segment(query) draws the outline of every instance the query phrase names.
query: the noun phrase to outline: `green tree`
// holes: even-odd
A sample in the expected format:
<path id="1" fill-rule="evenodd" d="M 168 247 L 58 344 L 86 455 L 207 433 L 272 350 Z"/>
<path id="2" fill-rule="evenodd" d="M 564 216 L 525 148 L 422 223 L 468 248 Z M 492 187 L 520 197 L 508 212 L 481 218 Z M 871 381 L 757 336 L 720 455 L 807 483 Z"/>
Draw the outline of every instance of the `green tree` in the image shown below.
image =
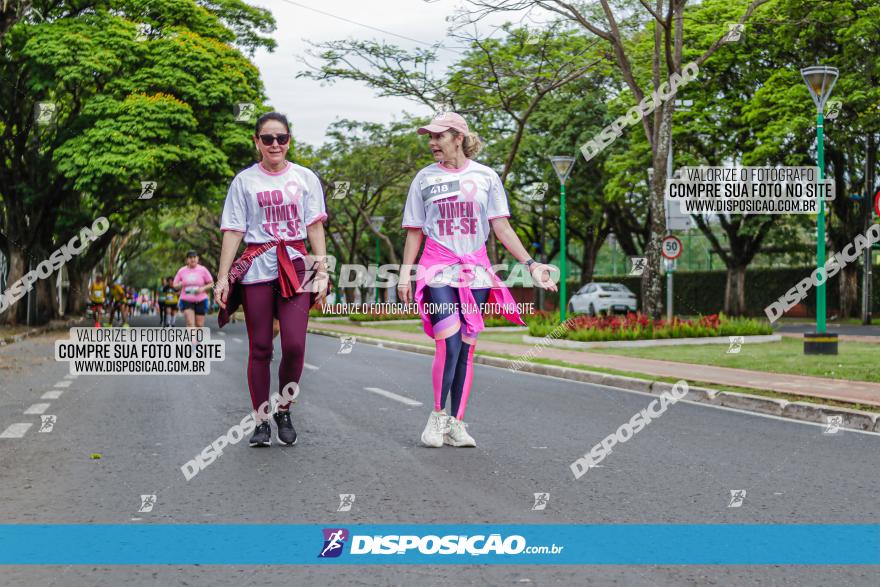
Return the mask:
<path id="1" fill-rule="evenodd" d="M 241 102 L 262 103 L 263 91 L 258 72 L 241 51 L 275 47 L 272 40 L 259 35 L 275 27 L 270 14 L 235 0 L 200 2 L 192 0 L 119 0 L 86 2 L 42 2 L 39 23 L 20 19 L 6 34 L 0 59 L 0 77 L 14 82 L 0 85 L 3 116 L 0 126 L 0 200 L 0 248 L 9 259 L 11 283 L 27 272 L 26 259 L 43 260 L 53 248 L 52 242 L 66 242 L 70 236 L 102 214 L 111 220 L 111 229 L 85 253 L 67 264 L 71 282 L 68 313 L 82 309 L 87 277 L 114 235 L 124 234 L 149 210 L 220 198 L 234 169 L 251 156 L 248 126 L 235 121 L 234 105 Z M 51 124 L 38 124 L 33 115 L 37 102 L 51 102 L 56 106 Z M 38 290 L 38 317 L 46 320 L 58 311 L 51 304 L 54 297 Z M 139 200 L 142 181 L 157 181 L 158 187 L 152 200 Z M 5 319 L 12 322 L 21 317 L 11 309 Z"/>
<path id="2" fill-rule="evenodd" d="M 472 10 L 464 15 L 467 21 L 478 20 L 489 13 L 522 11 L 538 7 L 557 14 L 580 27 L 592 38 L 600 38 L 611 53 L 621 78 L 636 104 L 646 99 L 673 75 L 681 75 L 684 65 L 691 61 L 700 67 L 722 46 L 727 30 L 718 25 L 718 34 L 710 45 L 684 43 L 686 28 L 685 8 L 688 0 L 657 0 L 652 4 L 646 0 L 640 2 L 600 0 L 598 4 L 571 3 L 564 0 L 467 0 Z M 642 277 L 642 308 L 651 315 L 658 318 L 662 311 L 660 260 L 660 245 L 665 232 L 664 195 L 667 161 L 673 124 L 674 101 L 670 99 L 658 105 L 652 115 L 641 118 L 642 128 L 651 150 L 653 171 L 650 204 L 651 231 L 645 252 L 648 266 Z M 755 9 L 770 0 L 752 0 L 735 21 L 741 24 L 748 21 Z M 650 39 L 651 50 L 646 54 L 637 41 L 641 38 Z M 647 19 L 650 24 L 646 26 L 641 19 Z"/>

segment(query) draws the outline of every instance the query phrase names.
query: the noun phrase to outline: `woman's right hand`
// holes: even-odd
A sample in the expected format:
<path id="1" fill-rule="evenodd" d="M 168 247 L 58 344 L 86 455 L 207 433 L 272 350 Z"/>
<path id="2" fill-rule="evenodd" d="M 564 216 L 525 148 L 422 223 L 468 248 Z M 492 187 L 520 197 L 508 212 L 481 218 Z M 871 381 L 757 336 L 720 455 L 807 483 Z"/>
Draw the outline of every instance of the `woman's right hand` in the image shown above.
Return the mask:
<path id="1" fill-rule="evenodd" d="M 221 308 L 226 309 L 226 304 L 228 296 L 229 285 L 228 280 L 228 276 L 219 276 L 214 288 L 214 300 Z"/>

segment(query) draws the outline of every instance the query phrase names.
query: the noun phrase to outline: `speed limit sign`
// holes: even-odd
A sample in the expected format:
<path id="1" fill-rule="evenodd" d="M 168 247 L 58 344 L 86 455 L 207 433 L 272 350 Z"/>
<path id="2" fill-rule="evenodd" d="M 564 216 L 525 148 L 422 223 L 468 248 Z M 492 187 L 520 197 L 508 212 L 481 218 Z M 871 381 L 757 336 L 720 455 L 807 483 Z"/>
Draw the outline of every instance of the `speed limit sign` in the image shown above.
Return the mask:
<path id="1" fill-rule="evenodd" d="M 661 247 L 661 253 L 664 258 L 672 260 L 676 259 L 681 256 L 683 249 L 682 241 L 676 237 L 671 235 L 664 238 Z"/>

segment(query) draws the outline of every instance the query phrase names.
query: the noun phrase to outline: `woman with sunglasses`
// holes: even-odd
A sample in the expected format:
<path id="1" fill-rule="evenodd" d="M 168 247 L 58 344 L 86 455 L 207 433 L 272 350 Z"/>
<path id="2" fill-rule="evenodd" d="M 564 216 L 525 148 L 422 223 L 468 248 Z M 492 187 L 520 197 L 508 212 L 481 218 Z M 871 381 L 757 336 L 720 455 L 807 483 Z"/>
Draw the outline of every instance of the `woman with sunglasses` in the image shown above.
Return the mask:
<path id="1" fill-rule="evenodd" d="M 473 358 L 477 335 L 484 327 L 482 313 L 487 302 L 497 306 L 503 316 L 517 324 L 524 324 L 510 292 L 491 269 L 485 246 L 490 228 L 515 259 L 527 265 L 536 285 L 553 291 L 557 289 L 550 277 L 551 267 L 535 262 L 529 255 L 508 221 L 510 214 L 505 192 L 497 172 L 471 159 L 483 148 L 480 139 L 472 133 L 463 117 L 453 111 L 439 114 L 429 125 L 418 129 L 418 134 L 430 134 L 429 146 L 436 162 L 418 172 L 411 185 L 404 210 L 402 226 L 407 230 L 398 296 L 405 304 L 414 299 L 418 306 L 425 333 L 436 341 L 432 372 L 434 409 L 421 436 L 422 443 L 430 447 L 474 447 L 475 443 L 462 422 L 469 397 L 473 372 Z M 423 235 L 427 236 L 417 272 L 415 293 L 410 290 L 410 269 L 421 246 Z M 449 414 L 445 412 L 447 396 L 451 396 Z"/>
<path id="2" fill-rule="evenodd" d="M 317 299 L 324 296 L 328 281 L 324 262 L 325 242 L 323 223 L 327 217 L 322 186 L 315 172 L 287 160 L 290 138 L 290 127 L 285 115 L 271 111 L 258 119 L 253 137 L 260 161 L 238 174 L 230 185 L 221 219 L 223 236 L 215 300 L 221 308 L 219 322 L 222 328 L 239 305 L 243 306 L 249 342 L 247 378 L 257 423 L 250 441 L 250 446 L 269 446 L 271 433 L 268 414 L 260 409 L 269 399 L 270 367 L 273 351 L 273 320 L 277 318 L 280 329 L 282 355 L 279 367 L 279 395 L 290 384 L 298 384 L 303 370 L 308 311 Z M 273 416 L 277 426 L 276 441 L 288 445 L 296 444 L 297 437 L 290 415 L 290 403 L 280 399 Z M 242 239 L 247 245 L 244 255 L 233 262 Z M 305 243 L 307 238 L 314 256 L 308 258 Z M 306 282 L 307 268 L 312 278 Z"/>

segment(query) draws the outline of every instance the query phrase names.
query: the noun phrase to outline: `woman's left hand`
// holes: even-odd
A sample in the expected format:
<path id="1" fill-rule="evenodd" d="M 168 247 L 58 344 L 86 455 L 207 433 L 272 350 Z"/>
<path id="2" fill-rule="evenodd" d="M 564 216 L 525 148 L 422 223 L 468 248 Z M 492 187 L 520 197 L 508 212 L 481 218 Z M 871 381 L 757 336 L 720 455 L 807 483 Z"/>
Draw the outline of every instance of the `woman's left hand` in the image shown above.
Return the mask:
<path id="1" fill-rule="evenodd" d="M 326 269 L 320 268 L 315 271 L 312 283 L 311 291 L 316 293 L 316 303 L 325 299 L 327 295 L 327 290 L 329 283 L 329 275 Z"/>
<path id="2" fill-rule="evenodd" d="M 546 290 L 557 292 L 558 289 L 551 277 L 551 273 L 558 270 L 552 266 L 536 262 L 530 266 L 530 273 L 536 285 Z"/>

